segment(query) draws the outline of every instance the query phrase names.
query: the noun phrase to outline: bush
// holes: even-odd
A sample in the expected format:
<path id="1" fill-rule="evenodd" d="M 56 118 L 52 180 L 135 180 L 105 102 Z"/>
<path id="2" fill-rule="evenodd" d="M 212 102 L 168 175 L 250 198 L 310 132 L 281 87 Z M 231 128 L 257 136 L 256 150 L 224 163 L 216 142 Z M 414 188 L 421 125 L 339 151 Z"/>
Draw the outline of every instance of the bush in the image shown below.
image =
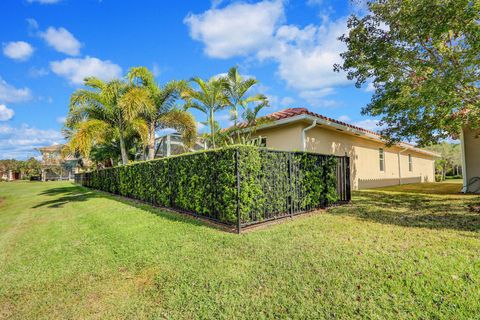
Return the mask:
<path id="1" fill-rule="evenodd" d="M 462 179 L 462 175 L 453 175 L 451 176 L 445 176 L 446 181 L 447 180 L 452 179 Z"/>
<path id="2" fill-rule="evenodd" d="M 225 148 L 198 152 L 89 172 L 76 174 L 76 182 L 85 186 L 148 202 L 153 204 L 188 212 L 230 224 L 238 223 L 238 214 L 242 224 L 260 221 L 286 214 L 300 212 L 334 203 L 338 200 L 336 174 L 337 162 L 336 157 L 308 153 L 280 152 L 268 150 L 252 146 L 232 146 Z"/>

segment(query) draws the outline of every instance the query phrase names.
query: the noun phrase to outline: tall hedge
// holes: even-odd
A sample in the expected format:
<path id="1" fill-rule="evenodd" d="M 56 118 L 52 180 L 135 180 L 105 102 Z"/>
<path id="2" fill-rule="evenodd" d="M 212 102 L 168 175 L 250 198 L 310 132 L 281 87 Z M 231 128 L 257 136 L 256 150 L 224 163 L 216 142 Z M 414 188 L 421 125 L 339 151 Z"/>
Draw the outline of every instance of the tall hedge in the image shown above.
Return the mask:
<path id="1" fill-rule="evenodd" d="M 308 153 L 272 151 L 251 146 L 233 146 L 224 148 L 199 152 L 88 172 L 75 175 L 76 182 L 88 187 L 148 202 L 153 204 L 189 212 L 226 223 L 233 224 L 238 222 L 238 214 L 242 224 L 246 224 L 327 205 L 334 203 L 338 198 L 336 190 L 336 174 L 337 162 L 336 157 Z"/>

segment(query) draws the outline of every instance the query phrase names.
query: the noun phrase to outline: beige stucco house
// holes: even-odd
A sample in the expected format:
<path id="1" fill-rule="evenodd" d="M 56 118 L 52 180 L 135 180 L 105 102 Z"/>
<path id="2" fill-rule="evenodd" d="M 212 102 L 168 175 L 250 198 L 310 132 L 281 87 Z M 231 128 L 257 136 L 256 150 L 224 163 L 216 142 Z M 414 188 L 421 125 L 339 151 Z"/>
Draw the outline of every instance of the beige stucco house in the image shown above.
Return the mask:
<path id="1" fill-rule="evenodd" d="M 463 170 L 463 186 L 464 184 L 463 192 L 469 192 L 480 193 L 480 129 L 474 130 L 469 128 L 465 128 L 462 133 L 461 139 L 462 155 L 462 160 L 463 162 L 462 166 Z"/>
<path id="2" fill-rule="evenodd" d="M 41 177 L 42 181 L 57 180 L 70 180 L 74 178 L 74 174 L 78 172 L 78 159 L 72 156 L 62 157 L 61 152 L 64 145 L 58 144 L 55 145 L 42 147 L 37 149 L 42 155 L 41 166 Z"/>
<path id="3" fill-rule="evenodd" d="M 380 136 L 374 132 L 314 113 L 305 108 L 290 108 L 266 116 L 270 121 L 258 127 L 255 134 L 265 139 L 264 143 L 269 148 L 290 151 L 305 151 L 342 156 L 347 155 L 351 160 L 351 183 L 353 189 L 361 189 L 403 184 L 435 181 L 435 170 L 434 161 L 438 154 L 418 148 L 410 144 L 403 143 L 390 147 L 386 147 Z"/>

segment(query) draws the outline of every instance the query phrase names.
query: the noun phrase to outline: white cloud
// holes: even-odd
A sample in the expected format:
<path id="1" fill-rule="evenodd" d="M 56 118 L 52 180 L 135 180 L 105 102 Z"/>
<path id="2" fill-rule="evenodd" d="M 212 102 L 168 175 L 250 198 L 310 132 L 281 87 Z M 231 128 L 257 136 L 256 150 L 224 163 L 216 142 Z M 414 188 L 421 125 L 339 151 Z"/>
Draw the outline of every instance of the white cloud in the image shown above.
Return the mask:
<path id="1" fill-rule="evenodd" d="M 153 63 L 152 72 L 155 77 L 157 77 L 161 74 L 161 70 L 158 64 L 157 63 Z"/>
<path id="2" fill-rule="evenodd" d="M 286 97 L 282 98 L 282 99 L 280 103 L 281 105 L 291 107 L 292 104 L 296 102 L 296 100 L 294 98 L 290 97 Z"/>
<path id="3" fill-rule="evenodd" d="M 0 121 L 5 121 L 9 120 L 14 117 L 15 112 L 11 109 L 7 108 L 6 105 L 0 104 Z"/>
<path id="4" fill-rule="evenodd" d="M 197 130 L 199 132 L 203 132 L 201 133 L 205 132 L 206 126 L 204 123 L 200 122 L 196 122 Z"/>
<path id="5" fill-rule="evenodd" d="M 185 22 L 190 28 L 190 34 L 193 39 L 201 41 L 205 46 L 205 51 L 208 56 L 219 58 L 228 58 L 236 56 L 246 56 L 262 61 L 266 60 L 277 62 L 277 75 L 285 81 L 288 86 L 298 92 L 299 96 L 314 106 L 334 106 L 338 104 L 335 100 L 324 100 L 323 97 L 335 93 L 334 88 L 347 85 L 351 83 L 343 72 L 334 72 L 332 65 L 343 62 L 339 54 L 345 50 L 345 45 L 337 38 L 347 32 L 347 18 L 342 18 L 332 21 L 326 16 L 322 16 L 322 22 L 317 25 L 308 25 L 304 27 L 286 24 L 280 25 L 285 16 L 283 2 L 265 0 L 254 4 L 238 2 L 219 9 L 214 8 L 197 15 L 190 15 L 185 18 Z M 310 4 L 319 4 L 319 0 L 312 0 Z"/>
<path id="6" fill-rule="evenodd" d="M 0 103 L 13 103 L 27 101 L 31 99 L 32 97 L 30 89 L 26 88 L 16 88 L 8 83 L 0 77 Z"/>
<path id="7" fill-rule="evenodd" d="M 53 4 L 61 2 L 63 0 L 26 0 L 30 3 L 32 3 L 36 2 L 42 4 Z"/>
<path id="8" fill-rule="evenodd" d="M 37 78 L 42 77 L 48 75 L 49 72 L 48 69 L 43 68 L 31 67 L 29 70 L 28 75 L 33 78 Z"/>
<path id="9" fill-rule="evenodd" d="M 82 84 L 85 78 L 90 76 L 94 76 L 107 81 L 121 76 L 122 71 L 121 67 L 108 60 L 101 60 L 97 58 L 88 56 L 84 58 L 69 58 L 59 61 L 54 61 L 50 63 L 51 69 L 54 73 L 67 79 L 74 84 Z"/>
<path id="10" fill-rule="evenodd" d="M 325 97 L 334 93 L 335 92 L 333 88 L 320 88 L 322 89 L 304 90 L 300 90 L 299 95 L 303 99 L 313 106 L 323 107 L 327 107 L 331 108 L 339 106 L 339 101 L 329 99 L 325 99 Z"/>
<path id="11" fill-rule="evenodd" d="M 44 39 L 49 45 L 59 52 L 74 56 L 79 55 L 82 44 L 66 29 L 61 27 L 59 28 L 50 27 L 44 32 L 40 32 L 40 37 Z"/>
<path id="12" fill-rule="evenodd" d="M 333 71 L 333 64 L 342 62 L 339 55 L 344 49 L 344 45 L 336 39 L 346 31 L 346 23 L 345 19 L 340 19 L 334 22 L 327 21 L 318 26 L 310 25 L 302 29 L 291 25 L 286 25 L 279 28 L 275 35 L 276 44 L 272 47 L 260 51 L 257 56 L 261 59 L 272 59 L 278 62 L 278 72 L 281 78 L 286 81 L 287 85 L 302 92 L 307 91 L 317 91 L 330 90 L 334 87 L 349 84 L 350 82 L 343 73 L 338 73 Z M 306 96 L 312 93 L 305 93 Z"/>
<path id="13" fill-rule="evenodd" d="M 222 114 L 215 116 L 215 120 L 218 121 L 224 122 L 222 121 L 228 121 L 232 120 L 232 115 L 229 110 L 228 113 Z"/>
<path id="14" fill-rule="evenodd" d="M 241 2 L 231 4 L 221 9 L 212 8 L 201 14 L 190 14 L 183 20 L 190 27 L 190 34 L 193 39 L 203 42 L 205 45 L 205 52 L 209 57 L 226 58 L 253 53 L 260 49 L 271 45 L 272 37 L 276 27 L 280 23 L 284 16 L 283 1 L 262 1 L 254 4 L 250 4 Z"/>
<path id="15" fill-rule="evenodd" d="M 33 149 L 43 146 L 62 143 L 64 140 L 62 134 L 58 131 L 51 129 L 46 129 L 48 130 L 34 128 L 26 124 L 23 124 L 19 127 L 13 127 L 6 125 L 0 125 L 0 159 L 9 158 L 25 159 L 29 157 L 38 155 L 38 152 Z"/>
<path id="16" fill-rule="evenodd" d="M 343 122 L 347 122 L 347 123 L 351 121 L 351 118 L 347 115 L 343 115 L 339 117 L 338 116 L 338 120 Z"/>
<path id="17" fill-rule="evenodd" d="M 318 6 L 323 4 L 323 0 L 307 0 L 307 5 L 312 6 Z"/>
<path id="18" fill-rule="evenodd" d="M 19 41 L 15 42 L 10 42 L 6 44 L 4 44 L 3 49 L 3 51 L 4 55 L 12 59 L 21 61 L 25 61 L 29 59 L 33 53 L 34 52 L 34 48 L 28 43 L 23 41 Z"/>
<path id="19" fill-rule="evenodd" d="M 37 30 L 39 28 L 39 24 L 38 23 L 35 19 L 31 18 L 27 18 L 26 21 L 28 25 L 28 28 L 31 30 Z"/>
<path id="20" fill-rule="evenodd" d="M 374 131 L 376 131 L 382 128 L 381 126 L 378 126 L 380 120 L 374 119 L 367 119 L 359 121 L 353 123 L 353 125 L 369 130 Z"/>
<path id="21" fill-rule="evenodd" d="M 56 120 L 58 123 L 63 125 L 65 123 L 66 119 L 66 117 L 64 116 L 59 116 L 61 117 L 57 117 Z"/>
<path id="22" fill-rule="evenodd" d="M 376 88 L 375 88 L 373 83 L 371 82 L 370 81 L 365 89 L 366 92 L 375 92 Z"/>

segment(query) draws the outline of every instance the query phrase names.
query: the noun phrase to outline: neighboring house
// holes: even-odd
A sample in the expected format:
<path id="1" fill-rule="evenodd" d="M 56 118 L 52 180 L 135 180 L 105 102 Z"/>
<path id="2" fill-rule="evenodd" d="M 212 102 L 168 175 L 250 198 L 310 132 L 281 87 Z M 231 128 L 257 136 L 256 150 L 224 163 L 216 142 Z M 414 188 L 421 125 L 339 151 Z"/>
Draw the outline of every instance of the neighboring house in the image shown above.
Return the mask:
<path id="1" fill-rule="evenodd" d="M 461 137 L 462 157 L 463 163 L 462 167 L 463 173 L 463 183 L 464 187 L 463 192 L 469 192 L 480 193 L 480 129 L 475 130 L 469 129 L 464 129 Z"/>
<path id="2" fill-rule="evenodd" d="M 155 158 L 160 158 L 192 151 L 201 150 L 207 149 L 206 143 L 200 139 L 196 139 L 198 140 L 192 148 L 186 148 L 182 142 L 182 138 L 181 134 L 175 132 L 156 138 L 155 141 L 156 148 L 155 149 Z"/>
<path id="3" fill-rule="evenodd" d="M 41 174 L 42 181 L 57 180 L 70 180 L 74 178 L 74 174 L 78 171 L 78 159 L 70 156 L 66 157 L 62 157 L 61 152 L 63 145 L 58 144 L 50 146 L 38 148 L 37 150 L 41 152 L 42 156 L 41 164 L 42 166 L 42 176 Z"/>
<path id="4" fill-rule="evenodd" d="M 272 121 L 257 127 L 255 135 L 264 138 L 266 147 L 280 150 L 293 151 L 304 151 L 341 156 L 346 155 L 350 157 L 351 178 L 352 188 L 357 189 L 380 187 L 392 185 L 435 181 L 435 172 L 434 160 L 439 156 L 435 153 L 418 148 L 410 144 L 400 143 L 391 147 L 386 146 L 379 135 L 374 132 L 314 113 L 305 108 L 292 108 L 273 113 L 264 117 Z M 245 125 L 241 124 L 245 129 Z"/>
<path id="5" fill-rule="evenodd" d="M 11 181 L 20 180 L 22 179 L 22 175 L 21 172 L 16 172 L 12 170 L 9 170 L 5 171 L 0 171 L 0 181 Z"/>

